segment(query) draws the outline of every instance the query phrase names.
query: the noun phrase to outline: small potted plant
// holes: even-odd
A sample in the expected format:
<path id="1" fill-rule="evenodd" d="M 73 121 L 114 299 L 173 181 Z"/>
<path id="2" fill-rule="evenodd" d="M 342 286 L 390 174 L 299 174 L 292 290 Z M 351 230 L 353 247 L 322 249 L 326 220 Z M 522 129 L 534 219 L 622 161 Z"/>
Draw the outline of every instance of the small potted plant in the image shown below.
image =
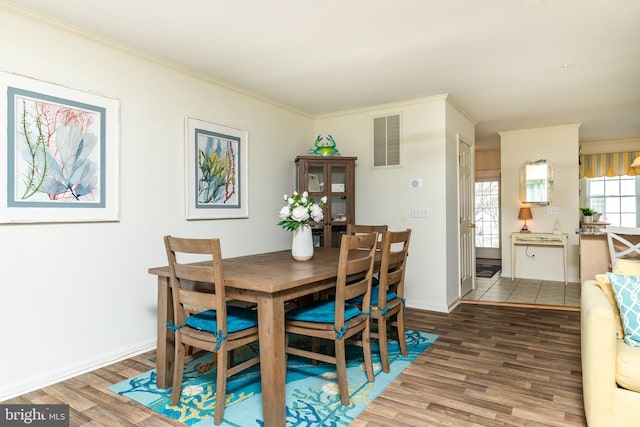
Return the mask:
<path id="1" fill-rule="evenodd" d="M 592 223 L 593 221 L 593 215 L 597 212 L 588 207 L 583 207 L 585 208 L 579 208 L 582 214 L 583 218 L 583 223 Z"/>

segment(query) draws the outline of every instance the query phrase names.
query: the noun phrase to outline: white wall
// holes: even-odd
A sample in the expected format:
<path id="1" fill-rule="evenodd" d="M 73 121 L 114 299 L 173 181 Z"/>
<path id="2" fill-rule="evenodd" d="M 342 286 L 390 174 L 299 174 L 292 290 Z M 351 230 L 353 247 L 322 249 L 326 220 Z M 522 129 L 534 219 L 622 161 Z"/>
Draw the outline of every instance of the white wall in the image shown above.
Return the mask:
<path id="1" fill-rule="evenodd" d="M 519 231 L 523 222 L 517 219 L 519 208 L 522 206 L 519 201 L 519 176 L 522 163 L 529 160 L 545 159 L 550 161 L 554 168 L 554 194 L 550 206 L 560 208 L 560 215 L 547 214 L 547 206 L 531 206 L 533 219 L 526 222 L 531 232 L 552 233 L 556 217 L 560 223 L 561 231 L 568 234 L 568 281 L 579 282 L 579 239 L 575 232 L 579 228 L 578 193 L 578 124 L 571 125 L 506 132 L 501 132 L 501 198 L 502 228 L 502 264 L 503 276 L 511 277 L 511 246 L 510 233 Z M 552 247 L 529 247 L 529 253 L 535 253 L 535 258 L 525 256 L 525 246 L 519 246 L 516 253 L 517 277 L 544 280 L 564 281 L 563 273 L 562 250 Z"/>
<path id="2" fill-rule="evenodd" d="M 0 68 L 83 90 L 100 93 L 120 100 L 120 222 L 109 223 L 0 225 L 2 283 L 0 293 L 0 323 L 2 327 L 2 351 L 0 355 L 0 400 L 137 352 L 155 347 L 156 319 L 156 285 L 147 268 L 166 263 L 162 240 L 164 234 L 191 236 L 216 236 L 221 237 L 224 257 L 289 248 L 292 235 L 276 226 L 282 195 L 294 189 L 294 156 L 304 153 L 315 137 L 312 119 L 215 84 L 179 69 L 116 48 L 0 7 Z M 249 219 L 196 221 L 185 221 L 184 120 L 186 115 L 229 126 L 249 130 Z"/>
<path id="3" fill-rule="evenodd" d="M 363 224 L 388 224 L 391 230 L 412 228 L 412 235 L 405 287 L 406 304 L 411 307 L 446 312 L 458 301 L 459 281 L 457 265 L 458 224 L 457 205 L 457 133 L 462 134 L 469 143 L 474 143 L 474 125 L 451 104 L 445 95 L 390 105 L 373 106 L 367 109 L 338 113 L 317 118 L 315 134 L 333 136 L 342 155 L 358 157 L 356 171 L 356 222 Z M 399 113 L 401 117 L 401 167 L 374 168 L 372 157 L 372 117 Z M 429 208 L 429 218 L 410 218 L 411 207 Z M 423 178 L 423 188 L 411 188 L 409 183 L 412 178 Z"/>

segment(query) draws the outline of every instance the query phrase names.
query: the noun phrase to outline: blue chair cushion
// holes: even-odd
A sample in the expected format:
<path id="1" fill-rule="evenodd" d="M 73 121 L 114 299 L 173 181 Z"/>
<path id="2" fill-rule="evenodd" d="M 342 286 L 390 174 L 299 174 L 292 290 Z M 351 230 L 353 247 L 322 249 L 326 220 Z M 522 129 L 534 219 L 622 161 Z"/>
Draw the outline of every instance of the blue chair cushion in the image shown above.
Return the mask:
<path id="1" fill-rule="evenodd" d="M 286 313 L 286 318 L 290 320 L 294 320 L 321 323 L 334 323 L 335 319 L 335 310 L 336 308 L 335 301 L 318 301 L 295 308 Z M 345 304 L 345 309 L 344 320 L 345 322 L 363 313 L 359 310 L 359 308 L 351 304 Z"/>
<path id="2" fill-rule="evenodd" d="M 257 326 L 257 315 L 256 311 L 232 306 L 227 306 L 227 332 L 231 333 Z M 188 317 L 185 322 L 185 325 L 196 329 L 215 334 L 218 332 L 217 318 L 217 314 L 215 310 L 208 310 Z"/>
<path id="3" fill-rule="evenodd" d="M 375 287 L 377 288 L 372 288 L 371 294 L 371 298 L 370 305 L 374 306 L 378 305 L 379 293 L 379 287 Z M 398 297 L 395 292 L 388 292 L 386 300 L 388 302 Z M 349 301 L 358 305 L 362 304 L 363 296 L 359 296 Z"/>

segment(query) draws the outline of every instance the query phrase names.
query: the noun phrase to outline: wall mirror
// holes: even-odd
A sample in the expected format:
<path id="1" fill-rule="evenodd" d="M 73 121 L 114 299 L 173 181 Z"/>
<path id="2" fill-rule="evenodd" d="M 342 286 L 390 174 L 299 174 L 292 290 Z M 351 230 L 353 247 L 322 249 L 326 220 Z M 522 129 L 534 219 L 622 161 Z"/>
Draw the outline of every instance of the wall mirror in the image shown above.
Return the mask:
<path id="1" fill-rule="evenodd" d="M 528 161 L 522 164 L 520 171 L 520 199 L 521 203 L 536 205 L 547 205 L 551 203 L 553 192 L 553 166 L 549 161 L 541 159 L 542 160 Z"/>

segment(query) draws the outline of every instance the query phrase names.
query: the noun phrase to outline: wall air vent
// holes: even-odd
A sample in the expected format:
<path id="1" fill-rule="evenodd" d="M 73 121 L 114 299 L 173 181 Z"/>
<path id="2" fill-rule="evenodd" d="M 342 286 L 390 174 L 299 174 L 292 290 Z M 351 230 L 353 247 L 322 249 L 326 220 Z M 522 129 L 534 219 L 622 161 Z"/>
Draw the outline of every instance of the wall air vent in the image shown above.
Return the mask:
<path id="1" fill-rule="evenodd" d="M 395 166 L 400 166 L 400 114 L 378 117 L 373 117 L 373 133 L 374 167 Z"/>

